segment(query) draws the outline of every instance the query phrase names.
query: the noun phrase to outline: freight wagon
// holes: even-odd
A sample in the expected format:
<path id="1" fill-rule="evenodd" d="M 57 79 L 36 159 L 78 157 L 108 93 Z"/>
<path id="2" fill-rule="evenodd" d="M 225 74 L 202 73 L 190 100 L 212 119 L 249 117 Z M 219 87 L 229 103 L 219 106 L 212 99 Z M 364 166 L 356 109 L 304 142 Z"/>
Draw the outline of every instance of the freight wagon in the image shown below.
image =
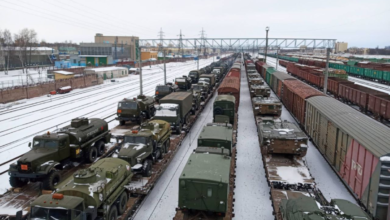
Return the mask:
<path id="1" fill-rule="evenodd" d="M 283 81 L 286 80 L 296 80 L 295 78 L 287 74 L 282 72 L 277 71 L 273 73 L 273 76 L 271 80 L 271 83 L 269 84 L 274 91 L 278 97 L 281 97 L 283 92 Z"/>
<path id="2" fill-rule="evenodd" d="M 218 89 L 218 94 L 220 95 L 224 94 L 231 95 L 235 96 L 236 108 L 235 106 L 236 113 L 238 110 L 239 103 L 240 97 L 240 82 L 239 78 L 234 77 L 230 77 L 226 76 L 225 78 Z"/>
<path id="3" fill-rule="evenodd" d="M 307 98 L 307 107 L 306 120 L 304 124 L 307 132 L 311 137 L 318 148 L 339 176 L 359 200 L 362 205 L 374 216 L 380 220 L 389 219 L 390 170 L 389 172 L 390 162 L 390 129 L 366 116 L 350 107 L 332 98 L 320 96 Z"/>

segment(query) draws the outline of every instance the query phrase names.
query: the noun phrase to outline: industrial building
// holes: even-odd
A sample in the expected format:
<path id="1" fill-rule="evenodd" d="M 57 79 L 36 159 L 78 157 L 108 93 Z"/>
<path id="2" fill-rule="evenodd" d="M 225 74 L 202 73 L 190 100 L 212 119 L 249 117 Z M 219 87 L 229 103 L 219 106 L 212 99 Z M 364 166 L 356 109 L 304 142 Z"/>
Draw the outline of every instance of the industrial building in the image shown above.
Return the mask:
<path id="1" fill-rule="evenodd" d="M 344 52 L 348 49 L 348 43 L 344 42 L 336 42 L 335 48 L 335 52 L 337 53 Z"/>
<path id="2" fill-rule="evenodd" d="M 54 79 L 57 80 L 63 79 L 74 78 L 75 73 L 61 70 L 55 70 L 57 71 L 53 71 L 52 74 L 54 75 Z"/>
<path id="3" fill-rule="evenodd" d="M 122 48 L 127 51 L 129 51 L 128 58 L 132 60 L 136 60 L 136 43 L 139 39 L 139 37 L 133 36 L 105 36 L 101 33 L 97 33 L 95 36 L 95 43 L 106 44 L 111 44 L 115 49 L 115 43 L 118 52 L 120 48 Z M 119 58 L 117 59 L 121 59 L 123 58 Z"/>
<path id="4" fill-rule="evenodd" d="M 155 59 L 157 60 L 158 56 L 158 52 L 156 51 L 142 51 L 141 54 L 141 59 L 142 61 L 146 60 Z"/>
<path id="5" fill-rule="evenodd" d="M 117 67 L 113 66 L 115 67 L 105 67 L 99 68 L 85 69 L 85 74 L 94 74 L 94 73 L 98 75 L 98 77 L 105 79 L 110 79 L 124 77 L 128 76 L 128 69 L 123 67 Z"/>

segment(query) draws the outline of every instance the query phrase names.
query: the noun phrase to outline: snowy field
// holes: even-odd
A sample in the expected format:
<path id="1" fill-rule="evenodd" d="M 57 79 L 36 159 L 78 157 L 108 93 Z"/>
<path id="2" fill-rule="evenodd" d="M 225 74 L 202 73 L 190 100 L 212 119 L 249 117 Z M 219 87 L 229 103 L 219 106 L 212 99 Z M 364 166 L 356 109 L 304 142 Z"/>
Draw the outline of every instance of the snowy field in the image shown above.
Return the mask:
<path id="1" fill-rule="evenodd" d="M 19 101 L 20 105 L 14 105 L 9 108 L 0 109 L 0 119 L 1 123 L 0 134 L 0 172 L 6 171 L 11 163 L 17 160 L 8 161 L 11 159 L 21 155 L 29 150 L 28 145 L 34 136 L 40 134 L 55 130 L 58 127 L 62 127 L 70 123 L 71 119 L 76 117 L 103 118 L 110 122 L 109 128 L 115 127 L 119 123 L 114 120 L 118 101 L 126 97 L 132 98 L 139 94 L 139 75 L 130 75 L 125 78 L 116 79 L 116 82 L 111 82 L 107 79 L 104 84 L 82 89 L 76 89 L 67 94 L 60 94 L 49 97 L 45 96 Z M 154 95 L 155 86 L 163 83 L 164 78 L 162 64 L 143 68 L 143 93 L 147 95 Z M 171 63 L 166 64 L 167 68 L 167 81 L 173 81 L 175 77 L 187 75 L 190 70 L 196 69 L 196 62 L 192 61 Z M 8 182 L 9 177 L 7 173 L 0 175 L 0 193 L 4 193 L 10 186 Z M 199 62 L 200 68 L 210 64 L 213 60 L 213 57 L 206 60 L 202 58 Z"/>
<path id="2" fill-rule="evenodd" d="M 30 68 L 32 69 L 27 69 L 28 75 L 21 70 L 9 70 L 7 75 L 4 71 L 0 71 L 0 89 L 3 88 L 11 87 L 15 86 L 22 85 L 30 84 L 39 82 L 43 82 L 52 81 L 52 79 L 48 79 L 47 76 L 47 68 L 38 70 L 34 68 Z"/>
<path id="3" fill-rule="evenodd" d="M 345 186 L 341 181 L 337 175 L 330 166 L 325 159 L 311 141 L 309 141 L 309 148 L 307 154 L 305 158 L 307 162 L 311 175 L 314 177 L 318 187 L 324 195 L 328 200 L 335 198 L 348 200 L 356 204 L 356 201 Z M 287 120 L 291 122 L 297 123 L 293 117 L 283 105 L 281 120 Z M 276 58 L 267 57 L 267 65 L 275 66 L 276 62 Z M 286 72 L 285 68 L 279 65 L 278 66 L 278 71 Z M 272 94 L 272 97 L 277 97 L 271 90 Z"/>

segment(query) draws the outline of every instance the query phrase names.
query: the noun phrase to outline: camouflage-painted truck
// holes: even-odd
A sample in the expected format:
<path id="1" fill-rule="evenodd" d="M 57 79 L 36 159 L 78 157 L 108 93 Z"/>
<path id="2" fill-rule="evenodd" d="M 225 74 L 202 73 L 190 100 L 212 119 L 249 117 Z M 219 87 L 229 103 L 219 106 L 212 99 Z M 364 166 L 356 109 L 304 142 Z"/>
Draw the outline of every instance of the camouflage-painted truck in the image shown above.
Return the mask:
<path id="1" fill-rule="evenodd" d="M 115 158 L 105 158 L 98 161 L 86 169 L 82 169 L 77 171 L 65 181 L 58 185 L 56 192 L 53 194 L 43 194 L 31 203 L 30 215 L 30 219 L 49 219 L 54 220 L 58 219 L 75 220 L 115 219 L 124 213 L 127 207 L 126 205 L 129 198 L 129 194 L 124 186 L 130 183 L 132 175 L 129 163 L 121 159 Z"/>
<path id="2" fill-rule="evenodd" d="M 139 96 L 132 98 L 134 99 L 128 99 L 126 98 L 121 101 L 118 103 L 117 114 L 118 117 L 115 119 L 120 121 L 120 125 L 124 125 L 128 121 L 135 122 L 139 124 L 141 124 L 145 119 L 149 119 L 153 117 L 155 113 L 154 101 L 153 97 L 142 95 L 137 95 Z"/>
<path id="3" fill-rule="evenodd" d="M 161 120 L 153 120 L 143 123 L 138 129 L 134 130 L 124 133 L 123 141 L 121 145 L 119 150 L 118 157 L 126 161 L 131 165 L 131 169 L 133 173 L 139 173 L 146 177 L 151 176 L 151 172 L 153 163 L 162 158 L 163 154 L 167 153 L 169 149 L 170 145 L 170 140 L 171 130 L 170 125 L 168 122 Z"/>
<path id="4" fill-rule="evenodd" d="M 157 108 L 156 114 L 153 119 L 157 119 L 166 121 L 170 123 L 171 129 L 177 133 L 181 133 L 183 126 L 187 124 L 190 116 L 190 112 L 192 108 L 193 96 L 192 92 L 177 92 L 169 94 L 160 100 L 160 104 Z"/>
<path id="5" fill-rule="evenodd" d="M 10 185 L 14 187 L 21 187 L 25 185 L 29 182 L 43 182 L 43 189 L 52 190 L 56 184 L 61 181 L 60 171 L 64 166 L 72 161 L 85 160 L 91 163 L 95 161 L 97 157 L 105 153 L 105 143 L 109 143 L 111 136 L 108 129 L 108 123 L 102 119 L 94 118 L 78 118 L 72 119 L 71 124 L 54 133 L 47 132 L 47 134 L 35 136 L 32 143 L 32 149 L 26 153 L 15 163 L 11 164 L 8 172 L 10 176 Z M 31 141 L 29 145 L 31 148 Z"/>

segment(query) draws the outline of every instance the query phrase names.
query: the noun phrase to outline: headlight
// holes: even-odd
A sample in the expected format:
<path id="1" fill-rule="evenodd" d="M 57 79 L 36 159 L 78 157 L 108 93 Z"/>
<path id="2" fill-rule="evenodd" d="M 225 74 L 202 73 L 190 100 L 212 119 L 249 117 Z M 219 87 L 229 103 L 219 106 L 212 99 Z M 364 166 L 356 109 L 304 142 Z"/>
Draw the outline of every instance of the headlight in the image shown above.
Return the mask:
<path id="1" fill-rule="evenodd" d="M 172 125 L 175 125 L 175 122 L 173 122 Z"/>
<path id="2" fill-rule="evenodd" d="M 138 157 L 137 158 L 137 163 L 141 163 L 142 159 Z"/>

